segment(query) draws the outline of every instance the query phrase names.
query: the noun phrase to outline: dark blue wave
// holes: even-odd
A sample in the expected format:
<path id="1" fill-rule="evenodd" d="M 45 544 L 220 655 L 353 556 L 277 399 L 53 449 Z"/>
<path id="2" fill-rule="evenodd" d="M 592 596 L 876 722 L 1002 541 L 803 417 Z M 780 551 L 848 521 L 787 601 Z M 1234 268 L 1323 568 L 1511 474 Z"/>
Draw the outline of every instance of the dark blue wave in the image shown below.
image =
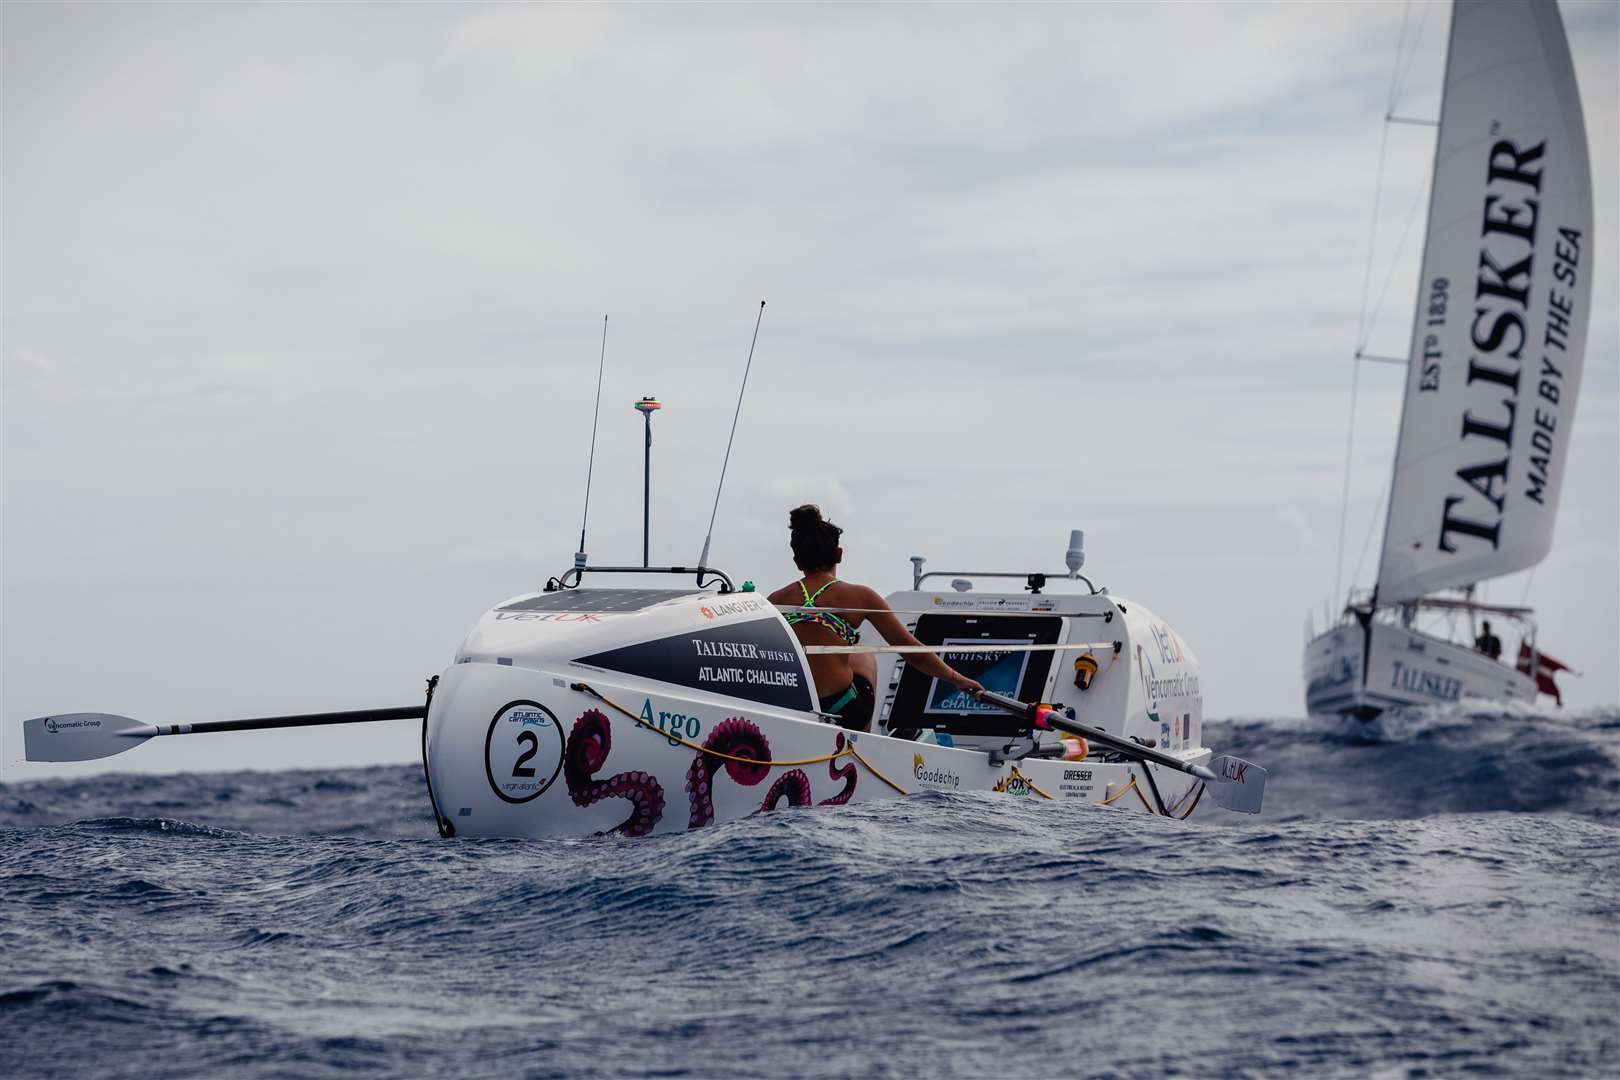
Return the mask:
<path id="1" fill-rule="evenodd" d="M 1581 814 L 1608 821 L 1620 821 L 1620 709 L 1567 713 L 1521 707 L 1490 709 L 1464 705 L 1387 715 L 1376 721 L 1251 720 L 1209 724 L 1206 740 L 1223 752 L 1255 760 L 1268 769 L 1267 817 L 1406 818 L 1442 813 L 1528 812 Z"/>
<path id="2" fill-rule="evenodd" d="M 1181 822 L 1088 807 L 1055 807 L 991 796 L 933 794 L 881 805 L 774 813 L 668 838 L 550 842 L 437 840 L 415 768 L 171 777 L 113 776 L 0 788 L 0 1077 L 671 1076 L 1003 1076 L 1607 1074 L 1620 1049 L 1620 821 L 1616 815 L 1616 714 L 1429 713 L 1373 732 L 1279 720 L 1210 724 L 1209 742 L 1271 769 L 1266 816 Z"/>

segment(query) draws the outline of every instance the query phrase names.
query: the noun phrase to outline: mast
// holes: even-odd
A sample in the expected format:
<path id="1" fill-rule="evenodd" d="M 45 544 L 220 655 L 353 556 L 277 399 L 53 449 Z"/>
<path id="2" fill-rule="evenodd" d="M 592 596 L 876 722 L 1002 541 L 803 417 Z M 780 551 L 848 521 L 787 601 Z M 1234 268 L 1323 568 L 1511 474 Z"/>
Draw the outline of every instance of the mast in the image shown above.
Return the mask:
<path id="1" fill-rule="evenodd" d="M 1376 573 L 1370 608 L 1377 609 L 1379 584 L 1382 577 L 1383 554 L 1388 548 L 1390 526 L 1397 490 L 1395 474 L 1400 468 L 1402 440 L 1406 426 L 1406 415 L 1412 392 L 1413 369 L 1412 359 L 1417 327 L 1423 304 L 1424 291 L 1428 284 L 1424 272 L 1427 267 L 1433 217 L 1439 191 L 1438 179 L 1448 92 L 1450 84 L 1450 67 L 1454 54 L 1457 25 L 1457 5 L 1454 1 L 1450 17 L 1440 99 L 1431 164 L 1429 203 L 1425 218 L 1423 247 L 1419 259 L 1419 279 L 1413 306 L 1408 352 L 1406 358 L 1405 391 L 1402 396 L 1401 414 L 1397 427 L 1397 442 L 1391 465 L 1392 471 L 1382 539 L 1380 545 L 1380 567 Z M 1386 115 L 1386 123 L 1392 122 Z"/>

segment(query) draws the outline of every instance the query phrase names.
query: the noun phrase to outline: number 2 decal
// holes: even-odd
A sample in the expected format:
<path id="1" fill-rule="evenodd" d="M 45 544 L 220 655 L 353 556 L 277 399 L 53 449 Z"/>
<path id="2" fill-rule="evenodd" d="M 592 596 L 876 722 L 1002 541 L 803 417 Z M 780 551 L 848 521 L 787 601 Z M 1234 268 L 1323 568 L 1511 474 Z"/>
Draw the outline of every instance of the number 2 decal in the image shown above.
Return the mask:
<path id="1" fill-rule="evenodd" d="M 525 764 L 537 754 L 539 745 L 537 735 L 531 731 L 525 730 L 518 733 L 517 742 L 521 745 L 526 745 L 527 749 L 516 759 L 512 771 L 513 777 L 530 778 L 535 777 L 535 770 Z"/>

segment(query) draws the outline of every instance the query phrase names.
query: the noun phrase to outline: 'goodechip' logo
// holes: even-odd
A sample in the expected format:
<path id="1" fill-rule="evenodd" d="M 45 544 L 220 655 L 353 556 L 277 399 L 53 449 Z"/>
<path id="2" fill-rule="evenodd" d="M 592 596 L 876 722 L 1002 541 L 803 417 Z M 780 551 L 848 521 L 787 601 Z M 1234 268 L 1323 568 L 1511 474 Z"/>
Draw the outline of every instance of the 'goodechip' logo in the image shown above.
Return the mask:
<path id="1" fill-rule="evenodd" d="M 914 754 L 913 776 L 920 782 L 931 786 L 959 788 L 961 783 L 961 777 L 950 770 L 938 767 L 929 767 L 921 754 Z"/>

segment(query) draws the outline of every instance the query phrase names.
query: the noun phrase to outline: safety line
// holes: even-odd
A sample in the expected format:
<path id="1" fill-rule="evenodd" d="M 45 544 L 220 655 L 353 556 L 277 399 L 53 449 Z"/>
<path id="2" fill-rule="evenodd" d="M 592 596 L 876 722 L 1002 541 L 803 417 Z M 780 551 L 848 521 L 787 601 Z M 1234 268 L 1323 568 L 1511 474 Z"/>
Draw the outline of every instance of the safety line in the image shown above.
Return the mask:
<path id="1" fill-rule="evenodd" d="M 890 780 L 868 762 L 858 751 L 852 741 L 847 741 L 845 751 L 854 757 L 863 766 L 881 781 L 901 795 L 911 794 Z"/>
<path id="2" fill-rule="evenodd" d="M 1189 790 L 1176 803 L 1176 809 L 1167 809 L 1165 816 L 1174 817 L 1185 820 L 1196 806 L 1202 795 L 1206 785 L 1200 783 L 1195 791 Z M 1189 794 L 1191 795 L 1190 803 L 1185 810 L 1180 810 L 1181 804 L 1189 802 Z"/>
<path id="3" fill-rule="evenodd" d="M 645 729 L 665 739 L 700 753 L 727 761 L 770 768 L 803 766 L 830 762 L 844 756 L 852 756 L 881 781 L 902 795 L 911 794 L 885 776 L 864 759 L 854 747 L 853 741 L 846 741 L 845 748 L 823 756 L 799 760 L 762 760 L 728 754 L 690 741 L 672 733 L 664 731 L 646 723 L 641 717 L 603 695 L 588 684 L 581 682 L 572 684 L 572 688 L 587 693 L 633 721 L 637 727 Z"/>
<path id="4" fill-rule="evenodd" d="M 1121 798 L 1128 792 L 1134 790 L 1137 794 L 1145 809 L 1150 815 L 1157 816 L 1157 812 L 1149 803 L 1137 783 L 1137 779 L 1133 769 L 1130 775 L 1130 782 L 1116 794 L 1102 801 L 1100 805 L 1109 805 Z"/>

